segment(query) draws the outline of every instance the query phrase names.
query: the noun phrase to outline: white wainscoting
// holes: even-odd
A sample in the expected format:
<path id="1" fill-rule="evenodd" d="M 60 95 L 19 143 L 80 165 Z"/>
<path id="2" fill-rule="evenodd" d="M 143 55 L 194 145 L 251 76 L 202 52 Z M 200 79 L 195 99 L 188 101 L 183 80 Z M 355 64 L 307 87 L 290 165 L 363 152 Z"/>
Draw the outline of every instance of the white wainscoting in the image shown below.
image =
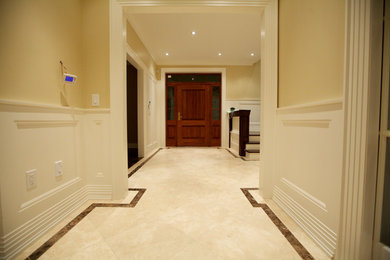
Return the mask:
<path id="1" fill-rule="evenodd" d="M 88 199 L 112 199 L 112 180 L 109 151 L 109 135 L 110 109 L 72 109 L 64 107 L 16 101 L 0 100 L 0 122 L 2 133 L 0 137 L 1 148 L 0 167 L 0 192 L 2 216 L 2 233 L 0 239 L 0 259 L 10 259 L 78 207 Z M 27 190 L 26 185 L 26 171 L 36 169 L 37 187 Z M 64 174 L 59 177 L 55 177 L 54 170 L 54 162 L 62 159 Z"/>
<path id="2" fill-rule="evenodd" d="M 226 102 L 226 106 L 229 111 L 231 107 L 237 108 L 236 109 L 236 110 L 240 109 L 245 110 L 251 110 L 250 115 L 250 131 L 260 131 L 260 101 L 256 101 L 238 100 L 227 100 Z"/>
<path id="3" fill-rule="evenodd" d="M 336 246 L 340 207 L 341 195 L 342 161 L 343 151 L 343 119 L 342 98 L 315 103 L 278 109 L 276 115 L 275 133 L 277 137 L 275 141 L 275 169 L 273 193 L 273 198 L 280 207 L 285 210 L 330 257 L 334 256 Z"/>
<path id="4" fill-rule="evenodd" d="M 111 185 L 86 185 L 75 192 L 71 194 L 33 218 L 12 231 L 8 233 L 1 238 L 2 246 L 3 250 L 2 255 L 2 259 L 9 259 L 13 257 L 26 247 L 48 231 L 67 216 L 82 205 L 89 200 L 106 199 L 111 199 L 112 193 L 112 189 Z"/>

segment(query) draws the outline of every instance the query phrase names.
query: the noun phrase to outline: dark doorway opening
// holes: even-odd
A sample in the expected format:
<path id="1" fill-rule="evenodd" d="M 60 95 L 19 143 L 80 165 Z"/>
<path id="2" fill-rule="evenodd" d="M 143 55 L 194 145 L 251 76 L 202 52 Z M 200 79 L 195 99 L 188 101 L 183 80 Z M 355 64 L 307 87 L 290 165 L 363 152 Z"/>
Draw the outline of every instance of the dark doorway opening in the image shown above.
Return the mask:
<path id="1" fill-rule="evenodd" d="M 137 100 L 138 95 L 137 88 L 138 83 L 137 78 L 137 70 L 132 64 L 127 61 L 127 125 L 128 159 L 128 168 L 129 168 L 136 163 L 141 159 L 138 154 L 138 109 Z"/>

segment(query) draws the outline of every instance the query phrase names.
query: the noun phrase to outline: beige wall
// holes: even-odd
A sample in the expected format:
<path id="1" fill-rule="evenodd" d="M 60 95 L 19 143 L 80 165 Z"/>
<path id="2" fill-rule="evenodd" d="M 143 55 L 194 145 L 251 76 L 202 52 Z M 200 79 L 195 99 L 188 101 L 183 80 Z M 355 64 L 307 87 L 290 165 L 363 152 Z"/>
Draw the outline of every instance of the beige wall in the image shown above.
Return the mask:
<path id="1" fill-rule="evenodd" d="M 126 30 L 127 32 L 127 36 L 126 34 L 128 44 L 132 49 L 139 57 L 151 73 L 156 76 L 156 66 L 155 62 L 150 54 L 142 42 L 133 28 L 129 22 L 127 22 Z"/>
<path id="2" fill-rule="evenodd" d="M 77 107 L 89 107 L 91 102 L 90 93 L 99 93 L 101 97 L 101 107 L 109 107 L 109 54 L 108 43 L 109 37 L 108 2 L 103 0 L 18 0 L 14 1 L 0 1 L 0 57 L 0 76 L 2 80 L 0 91 L 0 99 L 16 100 L 58 105 L 67 105 L 57 88 L 62 87 L 62 80 L 60 60 L 64 62 L 69 72 L 78 76 L 76 86 L 66 87 L 65 92 L 70 105 Z"/>
<path id="3" fill-rule="evenodd" d="M 206 68 L 215 67 L 222 68 L 226 68 L 226 100 L 260 100 L 260 61 L 259 61 L 251 66 L 192 66 L 158 66 L 158 72 L 162 68 L 194 68 L 201 67 Z"/>
<path id="4" fill-rule="evenodd" d="M 226 100 L 260 100 L 260 61 L 251 66 L 226 66 L 226 81 L 227 85 L 226 94 Z"/>
<path id="5" fill-rule="evenodd" d="M 345 21 L 344 23 L 345 4 L 345 0 L 322 0 L 318 1 L 308 0 L 279 0 L 279 9 L 279 107 L 301 104 L 342 97 L 343 93 L 344 31 Z"/>
<path id="6" fill-rule="evenodd" d="M 60 60 L 64 61 L 70 72 L 79 76 L 82 70 L 81 47 L 80 41 L 81 33 L 81 2 L 77 0 L 39 0 L 35 1 L 23 0 L 15 1 L 0 1 L 0 8 L 0 58 L 0 73 L 2 81 L 0 91 L 0 99 L 9 99 L 61 105 L 61 98 L 57 87 L 61 87 Z M 70 103 L 75 106 L 82 106 L 82 87 L 83 80 L 81 76 L 76 86 L 67 88 L 66 91 L 69 96 Z"/>
<path id="7" fill-rule="evenodd" d="M 109 66 L 109 1 L 103 0 L 82 0 L 82 33 L 83 75 L 84 79 L 83 84 L 83 107 L 91 107 L 91 94 L 100 94 L 100 107 L 106 108 L 110 107 Z"/>

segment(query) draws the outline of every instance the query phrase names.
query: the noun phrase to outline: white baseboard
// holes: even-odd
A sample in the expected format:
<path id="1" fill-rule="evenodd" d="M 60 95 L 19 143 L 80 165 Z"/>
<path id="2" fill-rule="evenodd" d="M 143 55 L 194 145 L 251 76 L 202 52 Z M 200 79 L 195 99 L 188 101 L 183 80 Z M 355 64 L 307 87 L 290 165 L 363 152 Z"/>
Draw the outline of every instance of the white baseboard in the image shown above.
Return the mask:
<path id="1" fill-rule="evenodd" d="M 15 256 L 30 244 L 41 236 L 70 214 L 72 212 L 89 200 L 94 199 L 112 199 L 112 185 L 86 185 L 56 204 L 41 213 L 29 221 L 0 238 L 0 259 L 9 259 Z"/>
<path id="2" fill-rule="evenodd" d="M 322 201 L 317 198 L 311 194 L 307 192 L 293 183 L 285 178 L 281 178 L 281 182 L 284 184 L 293 191 L 305 198 L 305 199 L 325 212 L 328 212 L 326 204 Z"/>
<path id="3" fill-rule="evenodd" d="M 67 189 L 81 181 L 81 177 L 77 177 L 57 187 L 28 201 L 20 205 L 19 213 L 20 213 L 41 202 L 57 194 L 62 191 Z"/>
<path id="4" fill-rule="evenodd" d="M 313 216 L 310 212 L 284 192 L 278 187 L 274 185 L 273 195 L 273 199 L 278 205 L 281 208 L 313 239 L 315 243 L 325 251 L 329 256 L 329 257 L 333 257 L 335 253 L 337 238 L 337 234 L 317 218 Z"/>

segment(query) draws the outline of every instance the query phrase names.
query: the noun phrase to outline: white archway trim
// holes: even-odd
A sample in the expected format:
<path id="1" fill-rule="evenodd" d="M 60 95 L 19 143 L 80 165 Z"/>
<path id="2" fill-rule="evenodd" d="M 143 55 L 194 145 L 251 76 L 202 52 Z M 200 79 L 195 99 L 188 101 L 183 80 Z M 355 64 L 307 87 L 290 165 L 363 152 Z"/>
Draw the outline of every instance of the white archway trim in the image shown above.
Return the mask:
<path id="1" fill-rule="evenodd" d="M 346 0 L 346 55 L 344 100 L 345 108 L 343 179 L 341 207 L 341 212 L 336 259 L 345 260 L 353 259 L 360 260 L 372 258 L 372 246 L 375 205 L 378 141 L 379 109 L 380 104 L 382 31 L 381 27 L 383 14 L 383 2 L 370 0 Z"/>
<path id="2" fill-rule="evenodd" d="M 182 6 L 205 7 L 209 6 L 232 7 L 268 7 L 269 4 L 273 5 L 277 4 L 277 0 L 248 0 L 244 1 L 232 0 L 219 1 L 221 0 L 207 1 L 199 0 L 187 1 L 161 0 L 147 1 L 137 0 L 139 1 L 129 0 L 110 0 L 110 86 L 111 122 L 110 140 L 111 144 L 111 169 L 113 178 L 112 182 L 113 186 L 113 199 L 120 199 L 124 197 L 127 192 L 127 176 L 126 153 L 127 148 L 126 135 L 126 102 L 125 98 L 126 88 L 126 75 L 125 71 L 126 65 L 126 20 L 123 16 L 123 8 L 127 6 L 151 6 L 178 7 Z M 161 131 L 165 132 L 165 128 L 159 131 L 160 135 L 159 138 L 161 146 L 165 141 L 165 135 Z M 277 76 L 277 67 L 272 65 L 271 70 L 271 78 Z M 274 13 L 274 17 L 277 17 L 277 6 L 268 10 Z M 274 59 L 272 64 L 277 64 L 277 56 L 272 54 L 269 59 Z M 226 146 L 227 138 L 222 136 L 222 145 Z M 267 48 L 277 48 L 268 44 L 264 46 L 267 54 Z M 162 103 L 157 105 L 162 108 Z M 222 111 L 227 110 L 222 107 Z M 272 81 L 276 81 L 275 77 Z M 161 127 L 161 122 L 158 123 Z M 262 136 L 264 139 L 264 132 Z M 162 121 L 162 118 L 158 119 Z"/>
<path id="3" fill-rule="evenodd" d="M 275 160 L 275 122 L 277 106 L 278 72 L 278 1 L 276 0 L 272 0 L 266 8 L 265 8 L 262 20 L 261 43 L 261 55 L 262 59 L 261 74 L 261 103 L 262 105 L 260 119 L 260 170 L 259 187 L 263 197 L 267 199 L 271 199 L 273 195 Z"/>

